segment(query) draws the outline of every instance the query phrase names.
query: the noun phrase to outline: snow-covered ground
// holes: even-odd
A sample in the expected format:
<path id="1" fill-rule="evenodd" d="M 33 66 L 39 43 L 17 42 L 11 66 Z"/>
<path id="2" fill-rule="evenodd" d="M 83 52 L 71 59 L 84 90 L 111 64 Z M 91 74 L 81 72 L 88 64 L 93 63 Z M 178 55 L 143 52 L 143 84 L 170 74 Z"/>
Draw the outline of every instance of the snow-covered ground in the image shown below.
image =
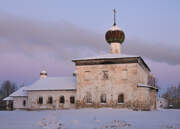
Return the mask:
<path id="1" fill-rule="evenodd" d="M 180 129 L 180 110 L 167 110 L 145 111 L 133 111 L 125 109 L 118 109 L 104 108 L 102 109 L 90 109 L 68 110 L 60 110 L 54 111 L 56 110 L 38 111 L 24 111 L 20 110 L 12 111 L 0 111 L 0 129 Z"/>

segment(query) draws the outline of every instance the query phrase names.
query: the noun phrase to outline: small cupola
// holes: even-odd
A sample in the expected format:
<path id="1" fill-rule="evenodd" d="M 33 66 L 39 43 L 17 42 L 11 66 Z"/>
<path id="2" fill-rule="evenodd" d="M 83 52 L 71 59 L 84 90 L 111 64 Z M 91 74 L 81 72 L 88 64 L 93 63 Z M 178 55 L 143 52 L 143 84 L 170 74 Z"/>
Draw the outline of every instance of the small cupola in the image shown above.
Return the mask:
<path id="1" fill-rule="evenodd" d="M 44 70 L 42 70 L 40 74 L 40 78 L 43 79 L 47 77 L 47 72 Z"/>

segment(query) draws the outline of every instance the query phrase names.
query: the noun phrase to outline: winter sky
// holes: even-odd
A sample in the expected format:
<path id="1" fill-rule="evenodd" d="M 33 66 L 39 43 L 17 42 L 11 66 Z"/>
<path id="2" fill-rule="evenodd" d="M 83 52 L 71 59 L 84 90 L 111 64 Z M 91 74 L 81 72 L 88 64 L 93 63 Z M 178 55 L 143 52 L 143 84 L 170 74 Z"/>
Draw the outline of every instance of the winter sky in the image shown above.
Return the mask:
<path id="1" fill-rule="evenodd" d="M 44 67 L 48 72 L 48 76 L 63 76 L 72 75 L 75 68 L 71 60 L 78 57 L 92 56 L 98 54 L 108 53 L 110 49 L 104 38 L 105 32 L 113 25 L 113 14 L 112 9 L 116 7 L 117 13 L 117 22 L 119 27 L 124 30 L 126 37 L 122 51 L 126 54 L 131 54 L 140 55 L 144 57 L 152 72 L 159 79 L 159 84 L 163 90 L 168 86 L 173 85 L 177 85 L 180 81 L 180 13 L 180 0 L 96 0 L 35 0 L 26 1 L 24 0 L 0 0 L 0 82 L 8 79 L 19 84 L 23 84 L 28 85 L 39 79 L 39 73 Z"/>

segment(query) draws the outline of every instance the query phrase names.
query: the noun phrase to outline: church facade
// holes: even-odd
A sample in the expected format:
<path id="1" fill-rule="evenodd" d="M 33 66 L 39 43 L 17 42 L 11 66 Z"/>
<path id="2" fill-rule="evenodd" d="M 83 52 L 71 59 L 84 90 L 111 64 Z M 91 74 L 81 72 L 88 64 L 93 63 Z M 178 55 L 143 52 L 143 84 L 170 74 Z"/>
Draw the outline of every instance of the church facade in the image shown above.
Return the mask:
<path id="1" fill-rule="evenodd" d="M 107 31 L 105 36 L 106 40 L 110 45 L 111 53 L 97 56 L 93 57 L 81 58 L 72 60 L 75 64 L 76 72 L 70 77 L 47 77 L 47 72 L 43 70 L 40 74 L 40 79 L 31 85 L 26 87 L 23 87 L 8 97 L 13 101 L 15 109 L 26 109 L 30 110 L 49 109 L 61 109 L 82 108 L 86 108 L 90 107 L 95 108 L 107 107 L 118 108 L 128 108 L 136 110 L 152 110 L 156 109 L 156 98 L 158 89 L 155 85 L 155 79 L 151 73 L 150 69 L 141 56 L 125 55 L 121 53 L 121 46 L 124 41 L 125 37 L 124 33 L 116 24 L 114 15 L 114 23 L 111 29 Z M 8 101 L 8 98 L 5 99 Z"/>

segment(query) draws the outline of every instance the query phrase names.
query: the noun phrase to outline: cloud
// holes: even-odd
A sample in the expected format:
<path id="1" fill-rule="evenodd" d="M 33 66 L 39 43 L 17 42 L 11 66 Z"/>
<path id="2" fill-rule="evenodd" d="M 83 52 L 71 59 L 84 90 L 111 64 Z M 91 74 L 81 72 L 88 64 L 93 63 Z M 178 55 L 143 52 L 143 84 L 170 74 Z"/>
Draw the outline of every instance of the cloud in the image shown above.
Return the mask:
<path id="1" fill-rule="evenodd" d="M 168 63 L 166 64 L 175 65 L 179 65 L 180 63 L 180 56 L 179 52 L 180 50 L 180 46 L 173 46 L 173 44 L 168 45 L 161 43 L 151 43 L 139 40 L 128 40 L 126 44 L 123 46 L 126 53 L 135 54 L 141 55 L 150 59 L 154 61 Z"/>
<path id="2" fill-rule="evenodd" d="M 66 59 L 72 57 L 72 56 L 80 54 L 84 52 L 78 50 L 84 50 L 81 48 L 92 48 L 102 50 L 104 48 L 102 43 L 101 36 L 98 36 L 98 34 L 84 30 L 70 23 L 65 22 L 55 23 L 45 23 L 22 19 L 14 17 L 6 16 L 5 16 L 1 14 L 0 17 L 0 54 L 5 53 L 13 52 L 22 53 L 33 56 L 34 55 L 38 54 L 40 55 L 47 54 L 55 56 Z"/>
<path id="3" fill-rule="evenodd" d="M 58 59 L 63 60 L 67 60 L 71 61 L 71 59 L 77 57 L 82 56 L 93 55 L 93 53 L 100 53 L 105 51 L 109 51 L 109 45 L 105 42 L 104 37 L 104 33 L 96 33 L 82 28 L 74 24 L 62 21 L 58 23 L 48 23 L 42 22 L 25 19 L 14 16 L 8 14 L 0 13 L 0 54 L 13 53 L 18 53 L 35 58 L 39 57 L 40 58 L 45 55 L 49 57 Z M 142 41 L 134 39 L 127 38 L 123 46 L 123 52 L 129 54 L 135 54 L 144 56 L 149 58 L 149 59 L 157 61 L 175 65 L 180 63 L 179 54 L 180 46 L 175 46 L 171 45 L 167 46 L 160 43 L 147 43 L 146 41 Z"/>

